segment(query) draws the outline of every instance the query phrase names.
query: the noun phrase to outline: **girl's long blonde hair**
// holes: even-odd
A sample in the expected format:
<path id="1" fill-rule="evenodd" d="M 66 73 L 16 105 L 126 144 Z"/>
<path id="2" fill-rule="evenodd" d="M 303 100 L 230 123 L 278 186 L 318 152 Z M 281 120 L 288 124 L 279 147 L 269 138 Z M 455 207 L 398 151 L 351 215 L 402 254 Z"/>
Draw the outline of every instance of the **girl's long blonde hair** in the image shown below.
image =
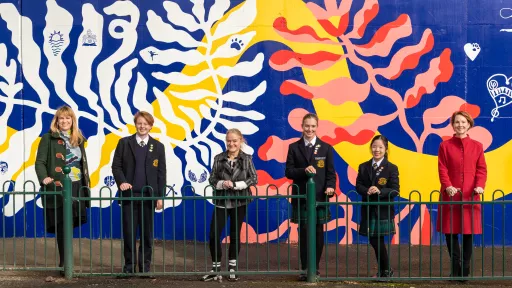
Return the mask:
<path id="1" fill-rule="evenodd" d="M 70 131 L 70 144 L 74 147 L 76 147 L 84 142 L 84 137 L 78 127 L 77 120 L 76 116 L 73 110 L 68 106 L 62 106 L 58 108 L 52 120 L 50 127 L 51 132 L 55 133 L 59 133 L 60 131 L 58 124 L 59 117 L 64 116 L 70 116 L 72 119 L 72 123 Z"/>

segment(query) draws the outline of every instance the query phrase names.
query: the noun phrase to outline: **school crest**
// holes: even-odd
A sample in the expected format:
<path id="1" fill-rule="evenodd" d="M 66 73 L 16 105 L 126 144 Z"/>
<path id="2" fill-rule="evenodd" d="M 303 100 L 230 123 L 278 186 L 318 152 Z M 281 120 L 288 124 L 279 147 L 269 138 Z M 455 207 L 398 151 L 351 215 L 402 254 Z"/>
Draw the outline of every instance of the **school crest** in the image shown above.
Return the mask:
<path id="1" fill-rule="evenodd" d="M 158 167 L 158 159 L 153 161 L 153 165 L 154 167 Z"/>
<path id="2" fill-rule="evenodd" d="M 387 179 L 385 178 L 379 178 L 378 180 L 378 184 L 381 185 L 386 185 L 387 181 Z"/>
<path id="3" fill-rule="evenodd" d="M 324 168 L 325 164 L 324 160 L 318 160 L 317 165 L 318 168 Z"/>

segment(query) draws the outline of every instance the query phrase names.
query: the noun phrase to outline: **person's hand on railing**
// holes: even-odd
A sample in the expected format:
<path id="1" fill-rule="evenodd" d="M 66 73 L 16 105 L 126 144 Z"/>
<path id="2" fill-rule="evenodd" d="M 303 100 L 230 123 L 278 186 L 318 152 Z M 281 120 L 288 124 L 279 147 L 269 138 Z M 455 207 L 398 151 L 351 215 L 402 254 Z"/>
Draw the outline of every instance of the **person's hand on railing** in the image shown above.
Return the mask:
<path id="1" fill-rule="evenodd" d="M 161 200 L 157 200 L 156 203 L 156 210 L 161 210 L 163 206 L 163 201 Z"/>
<path id="2" fill-rule="evenodd" d="M 48 185 L 50 183 L 54 181 L 54 179 L 50 177 L 46 177 L 46 178 L 42 180 L 44 181 L 42 181 L 44 185 Z"/>
<path id="3" fill-rule="evenodd" d="M 476 187 L 474 190 L 475 194 L 476 194 L 480 195 L 484 193 L 484 191 L 482 187 Z"/>
<path id="4" fill-rule="evenodd" d="M 316 174 L 316 169 L 312 166 L 311 165 L 307 167 L 306 166 L 305 171 L 307 173 L 311 173 Z"/>
<path id="5" fill-rule="evenodd" d="M 380 194 L 380 190 L 375 186 L 371 186 L 368 190 L 368 195 L 379 194 Z"/>
<path id="6" fill-rule="evenodd" d="M 222 185 L 223 185 L 224 189 L 232 189 L 233 187 L 233 182 L 229 180 L 225 180 Z"/>
<path id="7" fill-rule="evenodd" d="M 452 186 L 450 186 L 445 189 L 445 190 L 448 195 L 453 197 L 457 192 L 459 192 L 460 189 L 458 189 Z"/>
<path id="8" fill-rule="evenodd" d="M 120 189 L 123 191 L 125 191 L 129 189 L 132 189 L 132 185 L 128 183 L 123 183 L 120 185 Z"/>
<path id="9" fill-rule="evenodd" d="M 327 188 L 325 192 L 326 195 L 330 196 L 334 194 L 335 190 L 332 188 Z"/>

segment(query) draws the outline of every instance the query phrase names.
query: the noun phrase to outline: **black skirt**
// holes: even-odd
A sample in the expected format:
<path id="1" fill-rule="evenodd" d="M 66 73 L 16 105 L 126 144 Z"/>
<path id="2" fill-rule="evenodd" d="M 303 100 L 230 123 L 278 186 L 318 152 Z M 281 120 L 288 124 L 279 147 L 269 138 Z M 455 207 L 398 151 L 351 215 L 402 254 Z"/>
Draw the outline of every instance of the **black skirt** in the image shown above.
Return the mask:
<path id="1" fill-rule="evenodd" d="M 49 233 L 55 233 L 57 225 L 62 230 L 64 219 L 63 215 L 64 211 L 63 206 L 56 208 L 45 208 L 45 213 L 46 231 Z M 80 226 L 83 224 L 87 223 L 86 201 L 82 201 L 74 200 L 72 209 L 73 221 L 73 228 Z M 73 181 L 72 184 L 72 193 L 73 197 L 82 197 L 86 196 L 86 192 L 84 189 L 80 189 L 81 187 L 81 181 Z M 54 197 L 63 197 L 58 195 Z M 61 231 L 58 232 L 61 233 Z"/>

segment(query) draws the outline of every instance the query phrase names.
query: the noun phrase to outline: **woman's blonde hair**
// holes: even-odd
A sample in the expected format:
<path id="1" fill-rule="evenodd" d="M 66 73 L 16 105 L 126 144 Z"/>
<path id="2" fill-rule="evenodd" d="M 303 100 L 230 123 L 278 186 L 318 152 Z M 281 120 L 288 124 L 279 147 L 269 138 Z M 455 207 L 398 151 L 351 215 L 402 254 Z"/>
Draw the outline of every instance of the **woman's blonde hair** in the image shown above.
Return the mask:
<path id="1" fill-rule="evenodd" d="M 55 133 L 59 133 L 60 131 L 58 124 L 59 117 L 64 116 L 70 116 L 72 119 L 72 123 L 70 131 L 70 144 L 74 147 L 76 147 L 82 143 L 83 143 L 84 139 L 83 135 L 78 127 L 77 120 L 76 116 L 73 110 L 68 106 L 62 106 L 58 108 L 52 120 L 50 127 L 51 132 Z"/>
<path id="2" fill-rule="evenodd" d="M 247 142 L 240 130 L 236 128 L 230 128 L 232 129 L 228 129 L 228 131 L 226 133 L 226 139 L 228 135 L 228 134 L 232 133 L 235 134 L 241 138 L 241 142 L 246 145 L 247 145 Z"/>

